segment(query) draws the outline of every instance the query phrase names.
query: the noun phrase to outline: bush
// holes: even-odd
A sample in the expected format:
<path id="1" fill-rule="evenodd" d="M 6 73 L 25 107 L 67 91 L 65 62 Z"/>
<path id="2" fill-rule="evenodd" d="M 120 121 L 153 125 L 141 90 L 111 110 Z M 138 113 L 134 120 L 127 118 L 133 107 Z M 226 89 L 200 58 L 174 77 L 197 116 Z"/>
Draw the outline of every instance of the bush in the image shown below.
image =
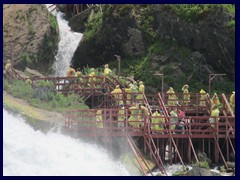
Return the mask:
<path id="1" fill-rule="evenodd" d="M 96 13 L 93 12 L 91 13 L 85 26 L 86 26 L 86 29 L 84 34 L 84 38 L 86 39 L 90 39 L 98 32 L 102 25 L 102 14 L 100 11 Z"/>
<path id="2" fill-rule="evenodd" d="M 67 96 L 63 96 L 65 95 L 58 93 L 53 96 L 51 104 L 53 108 L 60 108 L 77 109 L 86 109 L 87 107 L 80 96 L 76 94 L 72 94 Z"/>
<path id="3" fill-rule="evenodd" d="M 9 90 L 10 93 L 15 97 L 24 99 L 28 99 L 33 97 L 33 90 L 31 86 L 32 85 L 27 84 L 27 86 L 23 81 L 19 80 L 14 80 Z"/>
<path id="4" fill-rule="evenodd" d="M 9 82 L 5 79 L 3 79 L 3 89 L 6 90 L 9 88 Z"/>
<path id="5" fill-rule="evenodd" d="M 36 86 L 35 88 L 34 86 L 34 93 L 33 97 L 36 98 L 38 98 L 43 101 L 48 101 L 52 100 L 53 97 L 55 92 L 55 87 L 53 82 L 51 81 L 39 80 L 41 81 L 37 81 Z"/>
<path id="6" fill-rule="evenodd" d="M 209 168 L 209 163 L 206 161 L 202 161 L 204 162 L 199 162 L 199 167 L 209 169 L 210 167 Z"/>

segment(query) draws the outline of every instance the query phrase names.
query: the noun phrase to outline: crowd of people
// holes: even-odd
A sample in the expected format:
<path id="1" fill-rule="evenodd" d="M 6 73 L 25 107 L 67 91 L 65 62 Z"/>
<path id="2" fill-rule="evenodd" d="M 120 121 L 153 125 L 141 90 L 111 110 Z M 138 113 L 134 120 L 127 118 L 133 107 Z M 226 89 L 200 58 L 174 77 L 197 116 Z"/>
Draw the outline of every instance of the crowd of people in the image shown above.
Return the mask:
<path id="1" fill-rule="evenodd" d="M 129 118 L 128 116 L 129 125 L 135 128 L 139 128 L 144 126 L 144 118 L 146 123 L 151 123 L 150 127 L 154 131 L 163 131 L 164 129 L 165 118 L 162 110 L 158 109 L 152 109 L 145 107 L 144 102 L 145 87 L 143 81 L 129 83 L 127 88 L 123 88 L 118 85 L 116 85 L 115 89 L 109 92 L 109 88 L 106 83 L 106 77 L 112 75 L 112 70 L 110 69 L 108 64 L 106 64 L 101 75 L 103 76 L 103 82 L 101 83 L 102 91 L 104 94 L 108 92 L 111 93 L 115 101 L 113 105 L 119 108 L 118 115 L 118 126 L 121 127 L 125 126 L 126 112 L 128 111 Z M 191 96 L 189 92 L 189 85 L 185 84 L 182 88 L 182 97 L 178 98 L 173 88 L 171 86 L 166 93 L 167 94 L 166 105 L 168 108 L 168 114 L 170 117 L 171 125 L 170 129 L 172 130 L 181 129 L 184 134 L 184 118 L 185 114 L 184 111 L 180 110 L 182 108 L 175 108 L 181 106 L 186 107 L 190 105 L 191 101 Z M 71 64 L 65 75 L 69 78 L 69 82 L 75 85 L 77 84 L 77 88 L 83 88 L 83 85 L 86 85 L 90 87 L 95 87 L 96 78 L 95 69 L 90 67 L 89 73 L 84 75 L 80 69 L 75 70 Z M 214 128 L 214 123 L 219 120 L 220 108 L 222 104 L 221 104 L 218 96 L 215 92 L 213 96 L 210 100 L 210 105 L 211 117 L 209 121 Z M 207 103 L 208 95 L 202 88 L 199 93 L 200 95 L 198 102 L 199 107 L 207 107 Z M 12 68 L 11 61 L 7 59 L 7 63 L 5 65 L 3 73 L 5 77 L 11 77 L 12 72 Z M 103 129 L 102 116 L 102 110 L 97 110 L 96 114 L 96 118 L 98 122 L 98 127 Z M 229 102 L 231 108 L 233 113 L 235 112 L 235 91 L 233 91 L 230 97 Z M 24 82 L 27 84 L 31 84 L 31 80 L 29 78 Z M 87 75 L 88 76 L 87 80 L 82 78 Z M 123 97 L 125 93 L 126 97 Z M 151 114 L 151 120 L 149 117 Z"/>
<path id="2" fill-rule="evenodd" d="M 115 99 L 114 106 L 119 108 L 118 117 L 118 126 L 121 127 L 125 126 L 126 114 L 127 111 L 128 116 L 129 125 L 134 128 L 138 129 L 143 126 L 144 118 L 146 121 L 146 123 L 151 123 L 150 127 L 152 131 L 160 132 L 164 130 L 165 118 L 162 110 L 155 109 L 151 110 L 144 106 L 144 102 L 143 98 L 145 91 L 145 87 L 142 81 L 137 82 L 135 80 L 133 83 L 129 83 L 127 88 L 123 88 L 118 85 L 116 85 L 115 89 L 110 92 L 114 98 Z M 182 88 L 182 98 L 177 97 L 176 93 L 172 87 L 166 92 L 167 96 L 167 100 L 166 105 L 168 107 L 168 114 L 170 117 L 171 124 L 170 127 L 171 130 L 181 130 L 180 133 L 184 133 L 184 119 L 185 113 L 181 110 L 180 106 L 186 107 L 190 105 L 191 101 L 191 96 L 189 92 L 189 85 L 185 84 Z M 220 112 L 219 108 L 221 105 L 218 95 L 215 92 L 213 96 L 210 100 L 210 105 L 211 117 L 209 121 L 214 128 L 214 124 L 218 119 Z M 207 107 L 207 103 L 208 95 L 202 88 L 199 92 L 199 99 L 197 103 L 199 107 Z M 106 76 L 112 75 L 112 71 L 107 64 L 106 64 L 102 73 L 103 77 L 104 77 L 102 85 L 103 85 L 103 94 L 110 91 L 105 86 Z M 67 77 L 77 77 L 80 83 L 84 80 L 80 77 L 84 76 L 78 68 L 76 72 L 71 66 L 67 72 Z M 96 76 L 94 68 L 91 68 L 89 72 L 88 86 L 94 86 L 94 82 L 96 81 Z M 233 92 L 230 98 L 229 102 L 233 112 L 235 108 L 235 92 Z M 101 113 L 99 109 L 96 114 L 98 121 L 102 121 Z M 100 123 L 98 123 L 99 128 L 104 126 Z M 179 134 L 179 131 L 174 132 Z M 149 117 L 151 113 L 151 120 Z M 126 97 L 123 95 L 126 94 Z"/>

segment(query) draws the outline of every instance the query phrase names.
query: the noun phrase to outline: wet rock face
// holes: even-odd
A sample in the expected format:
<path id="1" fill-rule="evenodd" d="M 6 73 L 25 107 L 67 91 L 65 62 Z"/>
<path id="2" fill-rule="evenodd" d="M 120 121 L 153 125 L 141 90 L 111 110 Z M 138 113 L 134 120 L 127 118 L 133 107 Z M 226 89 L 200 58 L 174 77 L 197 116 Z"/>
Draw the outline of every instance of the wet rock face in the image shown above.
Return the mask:
<path id="1" fill-rule="evenodd" d="M 83 38 L 75 52 L 73 59 L 74 66 L 79 67 L 86 66 L 87 64 L 92 67 L 97 67 L 106 63 L 110 61 L 116 60 L 114 56 L 116 54 L 120 55 L 124 57 L 128 56 L 135 57 L 141 54 L 145 53 L 145 49 L 141 31 L 138 28 L 137 22 L 134 16 L 130 10 L 129 12 L 123 16 L 114 13 L 109 16 L 104 16 L 101 28 L 100 28 L 95 36 L 90 39 L 86 39 L 83 35 Z"/>
<path id="2" fill-rule="evenodd" d="M 69 26 L 71 27 L 72 31 L 76 31 L 77 32 L 82 33 L 84 32 L 86 27 L 85 26 L 86 22 L 87 24 L 88 17 L 90 14 L 93 9 L 94 11 L 94 7 L 93 7 L 91 8 L 90 8 L 77 15 L 74 16 L 69 19 Z"/>
<path id="3" fill-rule="evenodd" d="M 215 67 L 217 72 L 226 72 L 233 81 L 235 76 L 235 71 L 231 71 L 235 68 L 235 41 L 234 32 L 228 27 L 228 23 L 233 17 L 227 13 L 225 9 L 221 8 L 215 8 L 210 12 L 203 15 L 202 20 L 195 22 L 187 22 L 170 12 L 170 10 L 163 9 L 163 6 L 153 6 L 152 8 L 155 19 L 155 29 L 158 33 L 161 40 L 165 41 L 169 41 L 174 40 L 178 43 L 195 51 L 199 52 L 205 56 L 207 63 Z"/>
<path id="4" fill-rule="evenodd" d="M 10 59 L 12 54 L 14 61 L 14 67 L 21 70 L 24 70 L 26 66 L 40 71 L 45 74 L 49 73 L 50 70 L 55 59 L 55 55 L 57 51 L 57 48 L 59 40 L 59 32 L 57 22 L 54 16 L 49 13 L 45 5 L 33 4 L 5 4 L 4 7 L 4 15 L 3 19 L 4 43 L 3 47 L 4 56 L 4 60 Z M 12 47 L 12 53 L 10 52 Z"/>
<path id="5" fill-rule="evenodd" d="M 204 161 L 208 162 L 209 166 L 211 166 L 212 162 L 210 158 L 208 158 L 205 152 L 198 152 L 198 154 L 197 155 L 200 162 L 204 162 Z"/>

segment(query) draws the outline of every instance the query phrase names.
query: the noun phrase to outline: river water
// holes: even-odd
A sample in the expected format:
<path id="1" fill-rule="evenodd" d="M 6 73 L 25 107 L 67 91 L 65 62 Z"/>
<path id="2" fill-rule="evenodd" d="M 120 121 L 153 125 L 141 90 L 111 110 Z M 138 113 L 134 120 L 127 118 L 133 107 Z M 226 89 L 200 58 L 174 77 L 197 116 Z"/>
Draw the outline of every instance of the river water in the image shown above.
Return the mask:
<path id="1" fill-rule="evenodd" d="M 73 176 L 78 175 L 85 176 L 89 175 L 93 176 L 102 175 L 111 176 L 120 175 L 129 175 L 128 171 L 118 162 L 112 160 L 105 150 L 95 145 L 91 145 L 74 138 L 68 137 L 58 133 L 50 132 L 45 134 L 40 131 L 35 130 L 25 122 L 24 118 L 19 116 L 15 116 L 3 109 L 3 175 L 5 176 L 9 175 L 14 176 L 37 176 L 50 175 L 54 176 L 59 175 Z"/>

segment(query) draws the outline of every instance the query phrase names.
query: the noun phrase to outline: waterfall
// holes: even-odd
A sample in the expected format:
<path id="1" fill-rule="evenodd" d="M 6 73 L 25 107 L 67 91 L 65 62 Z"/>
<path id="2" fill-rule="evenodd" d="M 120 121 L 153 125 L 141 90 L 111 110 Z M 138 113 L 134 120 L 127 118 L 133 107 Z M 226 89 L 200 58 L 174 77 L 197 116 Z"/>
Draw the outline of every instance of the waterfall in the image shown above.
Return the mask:
<path id="1" fill-rule="evenodd" d="M 60 41 L 58 45 L 58 52 L 56 56 L 55 55 L 56 61 L 53 66 L 53 68 L 55 72 L 54 76 L 66 76 L 66 72 L 69 66 L 74 53 L 83 35 L 83 34 L 71 31 L 71 29 L 68 25 L 68 21 L 66 21 L 63 17 L 63 13 L 55 10 L 51 13 L 55 16 L 56 16 L 59 28 L 60 34 Z M 55 7 L 50 7 L 50 3 L 46 5 L 50 12 Z"/>
<path id="2" fill-rule="evenodd" d="M 25 122 L 25 119 L 20 116 L 14 116 L 4 109 L 3 110 L 3 175 L 8 176 L 39 176 L 54 175 L 52 176 L 61 175 L 68 175 L 72 176 L 76 175 L 85 176 L 89 175 L 96 176 L 102 175 L 106 176 L 123 175 L 129 175 L 128 171 L 125 168 L 120 162 L 112 160 L 105 150 L 96 145 L 85 143 L 77 139 L 72 138 L 59 133 L 49 132 L 45 134 L 40 131 L 35 130 Z M 54 67 L 55 72 L 54 76 L 65 76 L 74 52 L 82 37 L 81 33 L 72 32 L 67 21 L 63 19 L 63 13 L 54 11 L 52 12 L 56 17 L 58 22 L 60 33 L 60 41 L 58 47 L 58 52 L 56 56 L 56 60 Z M 49 8 L 50 5 L 45 5 Z"/>
<path id="3" fill-rule="evenodd" d="M 25 119 L 19 116 L 15 116 L 3 109 L 3 175 L 19 176 L 30 175 L 28 176 L 59 175 L 71 175 L 69 176 L 79 175 L 83 176 L 90 175 L 94 176 L 101 175 L 111 176 L 118 175 L 129 175 L 126 169 L 118 162 L 112 160 L 106 152 L 105 150 L 95 145 L 91 145 L 83 142 L 78 139 L 71 138 L 58 133 L 50 132 L 45 134 L 39 131 L 35 131 L 32 127 L 25 123 Z"/>

